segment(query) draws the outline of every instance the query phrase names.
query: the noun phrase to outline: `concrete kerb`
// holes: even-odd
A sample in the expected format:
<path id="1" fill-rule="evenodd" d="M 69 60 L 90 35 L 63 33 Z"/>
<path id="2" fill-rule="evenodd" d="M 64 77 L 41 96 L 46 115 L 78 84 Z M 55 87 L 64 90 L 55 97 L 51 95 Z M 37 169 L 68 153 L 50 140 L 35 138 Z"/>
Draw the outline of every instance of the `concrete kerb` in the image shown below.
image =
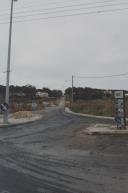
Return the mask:
<path id="1" fill-rule="evenodd" d="M 117 130 L 116 126 L 108 124 L 94 124 L 96 125 L 91 125 L 91 126 L 87 128 L 82 131 L 83 134 L 94 135 L 128 135 L 128 129 Z"/>
<path id="2" fill-rule="evenodd" d="M 6 128 L 18 126 L 23 125 L 30 124 L 36 122 L 37 122 L 43 119 L 43 115 L 38 118 L 34 120 L 30 120 L 22 122 L 16 123 L 14 123 L 2 124 L 1 123 L 0 128 Z"/>
<path id="3" fill-rule="evenodd" d="M 116 135 L 114 136 L 123 135 L 128 135 L 128 130 L 116 130 L 118 131 L 112 130 L 114 131 L 101 131 L 103 132 L 99 131 L 91 131 L 93 132 L 88 131 L 84 131 L 85 134 L 90 135 L 112 135 L 110 136 Z"/>
<path id="4" fill-rule="evenodd" d="M 103 119 L 114 120 L 114 117 L 113 117 L 99 116 L 86 114 L 78 113 L 76 113 L 72 111 L 67 107 L 65 107 L 65 112 L 73 115 L 84 117 L 94 118 Z"/>
<path id="5" fill-rule="evenodd" d="M 116 136 L 121 135 L 128 135 L 128 129 L 124 130 L 118 130 L 115 128 L 117 127 L 109 124 L 94 124 L 96 125 L 91 125 L 91 126 L 87 128 L 82 131 L 82 134 L 95 135 L 118 135 Z M 114 117 L 110 117 L 100 116 L 91 115 L 79 113 L 72 112 L 69 108 L 66 107 L 65 110 L 65 112 L 76 116 L 86 117 L 93 118 L 103 119 L 110 120 L 114 120 Z"/>

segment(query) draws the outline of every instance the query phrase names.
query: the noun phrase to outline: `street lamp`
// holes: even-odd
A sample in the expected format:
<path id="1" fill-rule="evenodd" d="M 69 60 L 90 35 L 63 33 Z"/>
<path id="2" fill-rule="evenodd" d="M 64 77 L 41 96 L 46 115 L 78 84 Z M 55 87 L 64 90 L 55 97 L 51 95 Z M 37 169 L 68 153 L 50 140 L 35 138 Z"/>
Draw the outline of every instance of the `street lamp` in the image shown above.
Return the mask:
<path id="1" fill-rule="evenodd" d="M 12 29 L 13 15 L 13 3 L 17 1 L 18 0 L 11 0 L 11 4 L 10 17 L 9 33 L 9 37 L 8 48 L 8 54 L 7 63 L 7 67 L 6 82 L 6 90 L 5 99 L 5 103 L 9 105 L 9 89 L 10 75 L 10 67 L 11 53 L 11 47 L 12 33 Z M 4 123 L 7 124 L 8 122 L 8 111 L 4 113 Z"/>

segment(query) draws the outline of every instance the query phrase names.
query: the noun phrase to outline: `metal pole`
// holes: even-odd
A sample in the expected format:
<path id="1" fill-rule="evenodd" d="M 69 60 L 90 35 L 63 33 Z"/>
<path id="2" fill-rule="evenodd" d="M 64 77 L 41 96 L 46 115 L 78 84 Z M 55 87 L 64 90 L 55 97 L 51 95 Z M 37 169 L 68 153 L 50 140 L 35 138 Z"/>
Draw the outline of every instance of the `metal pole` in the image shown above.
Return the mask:
<path id="1" fill-rule="evenodd" d="M 71 104 L 73 107 L 74 99 L 74 76 L 72 74 L 72 91 Z"/>
<path id="2" fill-rule="evenodd" d="M 11 4 L 10 19 L 9 34 L 8 50 L 8 56 L 7 63 L 7 67 L 6 82 L 6 92 L 5 97 L 5 101 L 9 106 L 9 89 L 10 75 L 10 67 L 11 53 L 11 47 L 12 33 L 12 28 L 13 14 L 13 1 L 15 0 L 11 0 Z M 8 111 L 4 113 L 4 123 L 7 124 L 8 122 Z"/>

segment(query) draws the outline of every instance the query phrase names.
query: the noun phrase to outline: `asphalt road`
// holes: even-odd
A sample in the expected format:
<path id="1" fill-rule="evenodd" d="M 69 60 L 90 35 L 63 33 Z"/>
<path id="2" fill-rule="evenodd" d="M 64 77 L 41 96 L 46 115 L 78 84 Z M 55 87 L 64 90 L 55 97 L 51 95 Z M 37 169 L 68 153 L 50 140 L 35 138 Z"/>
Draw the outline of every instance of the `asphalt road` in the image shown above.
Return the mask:
<path id="1" fill-rule="evenodd" d="M 48 109 L 43 119 L 37 122 L 20 126 L 0 129 L 0 193 L 128 193 L 128 136 L 87 136 L 82 134 L 82 131 L 92 124 L 97 123 L 105 123 L 110 121 L 101 120 L 97 119 L 77 117 L 72 115 L 67 114 L 64 112 L 62 107 L 56 107 Z"/>

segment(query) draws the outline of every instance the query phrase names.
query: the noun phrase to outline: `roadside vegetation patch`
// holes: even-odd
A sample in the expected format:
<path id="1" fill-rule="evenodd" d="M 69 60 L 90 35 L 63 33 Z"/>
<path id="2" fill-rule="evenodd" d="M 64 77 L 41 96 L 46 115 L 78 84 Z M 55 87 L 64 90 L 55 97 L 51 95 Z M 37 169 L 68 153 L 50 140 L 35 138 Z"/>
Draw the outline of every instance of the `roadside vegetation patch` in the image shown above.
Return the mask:
<path id="1" fill-rule="evenodd" d="M 33 118 L 34 116 L 34 114 L 32 112 L 28 111 L 20 111 L 15 113 L 11 116 L 15 119 L 28 118 Z"/>
<path id="2" fill-rule="evenodd" d="M 101 99 L 97 100 L 85 100 L 84 102 L 84 100 L 75 101 L 72 107 L 71 106 L 71 110 L 77 113 L 92 114 L 92 115 L 103 116 L 114 116 L 114 104 L 113 100 L 109 99 Z"/>

